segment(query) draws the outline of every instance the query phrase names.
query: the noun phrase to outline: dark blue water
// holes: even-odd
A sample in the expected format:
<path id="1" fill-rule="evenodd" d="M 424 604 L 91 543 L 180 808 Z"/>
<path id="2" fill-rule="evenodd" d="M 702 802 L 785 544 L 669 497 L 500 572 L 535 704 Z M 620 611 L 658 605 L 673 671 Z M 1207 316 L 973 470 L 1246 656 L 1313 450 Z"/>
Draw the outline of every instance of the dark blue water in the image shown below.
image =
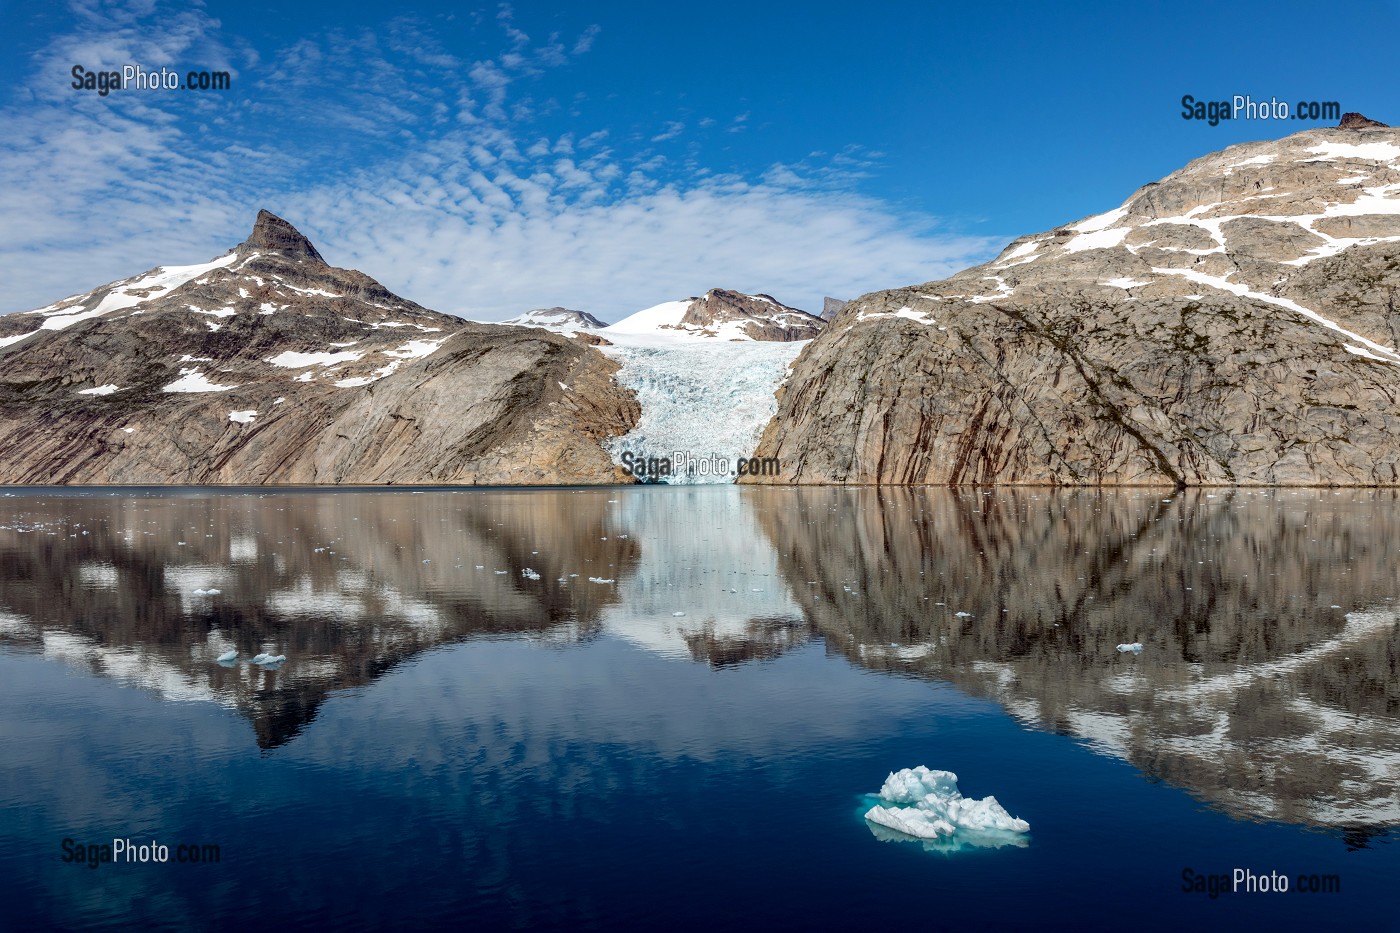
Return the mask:
<path id="1" fill-rule="evenodd" d="M 5 928 L 293 926 L 463 928 L 850 928 L 912 923 L 932 929 L 1171 929 L 1248 924 L 1395 929 L 1397 726 L 1394 497 L 1381 494 L 1192 495 L 722 490 L 57 497 L 44 491 L 0 503 L 0 882 Z M 860 816 L 889 771 L 921 764 L 956 771 L 966 795 L 991 795 L 1032 826 L 1025 845 L 945 853 L 877 837 Z M 1337 876 L 1341 892 L 1210 896 L 1182 892 L 1182 870 L 1227 874 L 1234 868 Z M 62 840 L 101 841 L 217 844 L 217 864 L 65 864 Z M 288 654 L 276 671 L 212 661 L 226 646 Z M 1114 646 L 1141 640 L 1138 657 Z"/>

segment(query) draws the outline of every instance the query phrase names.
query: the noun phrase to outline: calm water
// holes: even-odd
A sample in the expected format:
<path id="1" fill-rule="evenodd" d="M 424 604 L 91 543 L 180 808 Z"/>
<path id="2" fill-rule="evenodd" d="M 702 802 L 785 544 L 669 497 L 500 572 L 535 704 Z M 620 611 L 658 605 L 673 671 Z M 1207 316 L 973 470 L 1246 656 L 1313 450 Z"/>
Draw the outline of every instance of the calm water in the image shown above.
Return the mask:
<path id="1" fill-rule="evenodd" d="M 1400 796 L 1399 500 L 1392 492 L 1300 491 L 1214 493 L 676 488 L 599 490 L 280 493 L 20 492 L 0 506 L 0 927 L 237 926 L 641 928 L 838 927 L 1157 929 L 1266 923 L 1400 929 Z M 861 815 L 888 772 L 921 764 L 956 771 L 966 795 L 991 795 L 1032 826 L 1024 846 L 943 852 L 874 832 Z M 1183 870 L 1336 875 L 1341 893 L 1210 896 L 1181 891 Z M 217 864 L 66 864 L 62 841 L 102 842 L 218 845 Z M 289 657 L 276 671 L 247 663 L 260 650 Z"/>

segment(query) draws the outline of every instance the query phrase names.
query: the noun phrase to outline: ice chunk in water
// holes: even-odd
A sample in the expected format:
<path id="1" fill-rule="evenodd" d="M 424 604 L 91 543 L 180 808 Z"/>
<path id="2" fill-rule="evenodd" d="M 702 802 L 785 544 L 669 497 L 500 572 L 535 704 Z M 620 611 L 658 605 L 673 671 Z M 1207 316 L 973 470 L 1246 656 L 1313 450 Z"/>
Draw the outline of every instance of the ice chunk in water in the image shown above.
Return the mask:
<path id="1" fill-rule="evenodd" d="M 875 799 L 875 805 L 864 814 L 867 821 L 906 837 L 951 843 L 939 848 L 952 849 L 966 846 L 994 846 L 1025 843 L 1020 837 L 1029 831 L 1028 823 L 1009 814 L 993 796 L 977 799 L 963 797 L 958 788 L 956 773 L 919 766 L 890 774 Z M 885 834 L 875 833 L 879 838 L 890 838 Z"/>
<path id="2" fill-rule="evenodd" d="M 220 663 L 234 662 L 237 658 L 237 650 L 229 650 L 219 656 L 216 660 Z"/>
<path id="3" fill-rule="evenodd" d="M 1132 653 L 1136 654 L 1142 652 L 1144 646 L 1138 642 L 1119 644 L 1116 649 L 1122 653 Z"/>

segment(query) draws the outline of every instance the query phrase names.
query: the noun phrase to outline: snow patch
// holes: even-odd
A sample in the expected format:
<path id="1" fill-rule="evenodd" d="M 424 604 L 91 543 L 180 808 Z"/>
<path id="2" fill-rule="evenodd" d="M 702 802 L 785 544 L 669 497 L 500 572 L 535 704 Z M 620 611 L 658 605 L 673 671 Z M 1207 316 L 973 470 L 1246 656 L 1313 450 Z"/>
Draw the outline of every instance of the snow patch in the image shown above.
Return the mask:
<path id="1" fill-rule="evenodd" d="M 201 373 L 196 368 L 181 369 L 181 378 L 163 387 L 161 391 L 169 393 L 192 393 L 229 391 L 237 386 L 216 385 L 212 383 Z"/>
<path id="2" fill-rule="evenodd" d="M 103 385 L 78 391 L 77 394 L 81 395 L 102 396 L 109 395 L 119 391 L 119 387 L 114 384 L 105 384 Z"/>
<path id="3" fill-rule="evenodd" d="M 1108 230 L 1095 230 L 1091 232 L 1082 232 L 1066 243 L 1064 248 L 1066 252 L 1072 253 L 1094 249 L 1103 249 L 1115 247 L 1121 244 L 1129 232 L 1131 228 L 1124 227 Z"/>
<path id="4" fill-rule="evenodd" d="M 1360 159 L 1389 162 L 1400 158 L 1400 146 L 1390 142 L 1359 143 L 1323 142 L 1307 150 L 1318 155 L 1321 160 Z"/>
<path id="5" fill-rule="evenodd" d="M 331 352 L 327 351 L 309 352 L 286 351 L 265 361 L 273 365 L 284 368 L 302 368 L 319 365 L 328 366 L 344 362 L 357 361 L 363 356 L 363 352 L 349 351 Z"/>
<path id="6" fill-rule="evenodd" d="M 229 421 L 241 424 L 251 424 L 258 413 L 256 410 L 236 410 L 229 413 Z"/>
<path id="7" fill-rule="evenodd" d="M 1127 215 L 1127 207 L 1120 207 L 1111 211 L 1098 215 L 1093 216 L 1069 228 L 1083 234 L 1101 231 L 1111 226 Z"/>
<path id="8" fill-rule="evenodd" d="M 1233 163 L 1226 167 L 1224 174 L 1228 175 L 1233 173 L 1235 169 L 1252 165 L 1260 165 L 1272 163 L 1276 160 L 1277 156 L 1273 154 L 1264 154 Z"/>

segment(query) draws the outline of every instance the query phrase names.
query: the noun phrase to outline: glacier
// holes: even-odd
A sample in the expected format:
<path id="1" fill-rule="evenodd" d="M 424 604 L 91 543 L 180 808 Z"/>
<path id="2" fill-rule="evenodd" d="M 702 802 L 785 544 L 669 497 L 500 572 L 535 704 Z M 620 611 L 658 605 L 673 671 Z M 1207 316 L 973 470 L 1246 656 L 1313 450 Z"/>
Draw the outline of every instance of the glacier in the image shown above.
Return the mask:
<path id="1" fill-rule="evenodd" d="M 764 428 L 777 411 L 776 389 L 787 379 L 789 366 L 808 341 L 778 342 L 756 341 L 615 342 L 599 349 L 621 365 L 615 379 L 622 385 L 635 391 L 642 411 L 637 426 L 627 434 L 609 439 L 604 446 L 619 465 L 624 451 L 634 456 L 675 458 L 678 451 L 697 459 L 719 457 L 732 467 L 735 460 L 752 456 Z M 672 484 L 733 483 L 735 476 L 718 473 L 685 473 L 677 461 L 674 474 L 659 479 Z"/>
<path id="2" fill-rule="evenodd" d="M 1030 826 L 1027 821 L 1011 816 L 993 795 L 978 799 L 964 797 L 958 788 L 957 775 L 952 772 L 919 766 L 890 773 L 874 800 L 875 804 L 864 815 L 876 837 L 886 841 L 924 840 L 927 847 L 947 852 L 972 847 L 1024 846 Z"/>

